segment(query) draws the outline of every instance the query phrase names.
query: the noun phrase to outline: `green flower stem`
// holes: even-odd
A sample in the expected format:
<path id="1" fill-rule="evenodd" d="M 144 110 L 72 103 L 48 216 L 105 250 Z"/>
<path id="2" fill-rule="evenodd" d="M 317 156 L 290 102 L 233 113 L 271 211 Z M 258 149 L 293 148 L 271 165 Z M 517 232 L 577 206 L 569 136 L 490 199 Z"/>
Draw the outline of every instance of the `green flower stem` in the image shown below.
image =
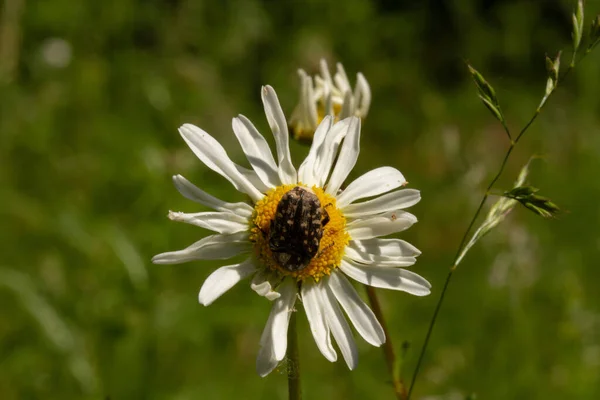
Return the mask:
<path id="1" fill-rule="evenodd" d="M 289 400 L 301 400 L 301 389 L 300 370 L 299 355 L 298 342 L 296 318 L 296 312 L 291 312 L 288 333 L 287 359 L 288 365 L 287 376 L 288 374 L 288 388 Z"/>
<path id="2" fill-rule="evenodd" d="M 391 377 L 394 392 L 398 400 L 403 400 L 407 398 L 406 388 L 399 375 L 399 363 L 397 362 L 393 344 L 387 328 L 387 325 L 384 318 L 375 288 L 371 286 L 365 285 L 371 308 L 384 331 L 386 340 L 382 347 L 387 366 Z"/>
<path id="3" fill-rule="evenodd" d="M 521 130 L 515 140 L 511 140 L 510 145 L 505 155 L 499 170 L 488 186 L 476 211 L 469 224 L 462 238 L 452 265 L 447 276 L 433 315 L 415 368 L 406 400 L 410 400 L 411 395 L 427 348 L 443 301 L 453 274 L 465 254 L 463 253 L 467 239 L 484 205 L 491 193 L 492 188 L 502 174 L 509 158 L 515 146 L 519 142 L 523 135 L 537 118 L 546 103 L 544 101 L 536 110 L 533 115 L 527 123 Z M 573 63 L 567 69 L 563 75 L 557 80 L 556 87 L 560 84 L 573 68 Z M 503 125 L 509 137 L 511 136 L 507 126 L 503 122 Z M 554 92 L 555 88 L 548 96 L 549 98 Z M 583 59 L 583 55 L 580 60 Z"/>

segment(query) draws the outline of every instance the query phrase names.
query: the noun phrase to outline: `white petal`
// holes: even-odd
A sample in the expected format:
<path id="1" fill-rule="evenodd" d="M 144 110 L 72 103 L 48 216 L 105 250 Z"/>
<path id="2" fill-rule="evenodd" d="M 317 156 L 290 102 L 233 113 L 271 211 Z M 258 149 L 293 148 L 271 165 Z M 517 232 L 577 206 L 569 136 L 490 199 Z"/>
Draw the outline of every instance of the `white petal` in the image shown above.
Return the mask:
<path id="1" fill-rule="evenodd" d="M 389 239 L 371 238 L 373 239 L 361 240 L 351 240 L 348 246 L 360 252 L 383 256 L 394 257 L 415 257 L 420 255 L 421 253 L 418 249 L 411 244 L 403 240 L 397 239 Z"/>
<path id="2" fill-rule="evenodd" d="M 305 83 L 305 79 L 304 79 L 307 75 L 305 71 L 301 69 L 298 69 L 299 78 L 300 82 L 300 87 L 298 99 L 298 103 L 294 109 L 288 123 L 289 127 L 296 126 L 304 126 L 306 123 L 305 108 L 306 110 L 304 95 L 305 91 L 304 87 Z"/>
<path id="3" fill-rule="evenodd" d="M 199 293 L 199 301 L 203 306 L 208 306 L 223 294 L 230 289 L 242 279 L 247 277 L 257 270 L 251 259 L 248 259 L 243 262 L 238 264 L 222 267 L 213 272 L 204 282 Z"/>
<path id="4" fill-rule="evenodd" d="M 364 264 L 392 267 L 404 267 L 412 265 L 416 262 L 416 258 L 420 253 L 415 247 L 404 241 L 397 239 L 371 239 L 363 240 L 351 241 L 345 249 L 345 256 L 359 263 Z"/>
<path id="5" fill-rule="evenodd" d="M 403 291 L 418 296 L 424 296 L 430 294 L 430 290 L 431 286 L 428 281 L 411 271 L 399 268 L 392 268 L 369 266 L 363 266 L 347 259 L 343 259 L 340 268 L 345 274 L 361 283 L 375 287 Z"/>
<path id="6" fill-rule="evenodd" d="M 229 234 L 248 230 L 248 218 L 246 217 L 236 215 L 229 212 L 209 212 L 191 213 L 175 212 L 169 211 L 168 217 L 172 220 L 191 224 L 223 234 Z"/>
<path id="7" fill-rule="evenodd" d="M 269 274 L 262 270 L 254 275 L 251 285 L 251 289 L 261 296 L 265 297 L 269 300 L 272 301 L 280 297 L 282 295 L 278 292 L 273 290 L 273 285 L 270 278 Z"/>
<path id="8" fill-rule="evenodd" d="M 316 129 L 318 121 L 318 115 L 316 103 L 315 101 L 314 86 L 312 78 L 306 74 L 303 70 L 300 70 L 301 86 L 301 93 L 300 106 L 302 109 L 303 121 L 302 121 L 304 128 L 312 130 Z"/>
<path id="9" fill-rule="evenodd" d="M 419 202 L 421 197 L 419 191 L 414 189 L 403 189 L 380 196 L 374 199 L 359 203 L 350 204 L 342 208 L 343 210 L 344 216 L 348 218 L 363 218 L 366 216 L 372 215 L 394 210 L 407 208 Z"/>
<path id="10" fill-rule="evenodd" d="M 262 181 L 269 187 L 273 188 L 281 184 L 278 174 L 278 168 L 268 144 L 264 137 L 258 131 L 251 122 L 244 115 L 240 115 L 232 120 L 232 128 L 249 162 L 253 169 Z"/>
<path id="11" fill-rule="evenodd" d="M 417 222 L 417 218 L 413 215 L 407 212 L 401 210 L 397 210 L 367 218 L 353 221 L 347 225 L 347 231 L 353 240 L 368 239 L 375 237 L 387 235 L 393 233 L 400 232 L 408 228 Z"/>
<path id="12" fill-rule="evenodd" d="M 357 73 L 357 81 L 356 85 L 357 93 L 355 100 L 357 102 L 356 107 L 357 107 L 361 117 L 364 118 L 367 116 L 369 109 L 371 101 L 371 93 L 369 85 L 367 81 L 362 73 Z"/>
<path id="13" fill-rule="evenodd" d="M 323 121 L 318 126 L 313 137 L 313 141 L 309 153 L 300 167 L 298 171 L 298 178 L 300 182 L 310 187 L 319 183 L 318 177 L 314 177 L 315 167 L 318 157 L 318 153 L 326 137 L 332 126 L 332 117 L 328 115 L 324 117 Z"/>
<path id="14" fill-rule="evenodd" d="M 173 181 L 178 191 L 185 197 L 191 200 L 216 210 L 217 211 L 229 211 L 235 214 L 249 218 L 252 215 L 253 209 L 250 205 L 242 202 L 234 203 L 227 203 L 205 192 L 187 180 L 187 179 L 180 175 L 173 176 Z"/>
<path id="15" fill-rule="evenodd" d="M 330 173 L 331 167 L 337 154 L 338 148 L 341 142 L 348 132 L 348 129 L 350 125 L 350 119 L 345 119 L 334 124 L 325 137 L 323 142 L 317 150 L 317 161 L 314 167 L 314 175 L 317 180 L 317 186 L 323 187 Z"/>
<path id="16" fill-rule="evenodd" d="M 317 284 L 312 281 L 308 280 L 302 283 L 301 291 L 303 304 L 312 334 L 319 349 L 326 359 L 332 362 L 337 361 L 337 354 L 334 349 L 331 342 L 329 327 L 326 322 L 324 311 L 321 305 L 320 295 L 316 286 Z"/>
<path id="17" fill-rule="evenodd" d="M 379 346 L 386 341 L 384 330 L 374 314 L 361 298 L 346 277 L 340 271 L 334 271 L 328 279 L 328 283 L 331 290 L 358 332 L 367 342 L 375 346 Z"/>
<path id="18" fill-rule="evenodd" d="M 288 279 L 279 287 L 280 291 L 281 297 L 275 300 L 272 307 L 271 313 L 273 317 L 270 324 L 264 328 L 269 331 L 261 342 L 262 346 L 267 346 L 270 342 L 276 360 L 281 361 L 285 356 L 287 345 L 287 331 L 291 312 L 294 312 L 294 305 L 296 298 L 297 289 L 294 281 Z"/>
<path id="19" fill-rule="evenodd" d="M 361 122 L 359 118 L 351 117 L 347 135 L 342 146 L 333 171 L 327 185 L 326 192 L 333 195 L 336 195 L 339 189 L 356 163 L 358 157 L 360 146 L 360 132 Z"/>
<path id="20" fill-rule="evenodd" d="M 265 193 L 273 188 L 265 183 L 263 181 L 254 170 L 246 168 L 236 164 L 235 166 L 237 171 L 246 179 L 260 192 Z"/>
<path id="21" fill-rule="evenodd" d="M 403 175 L 397 169 L 390 167 L 380 167 L 364 174 L 349 184 L 337 198 L 338 206 L 342 208 L 358 199 L 375 196 L 385 193 L 404 185 L 406 181 Z"/>
<path id="22" fill-rule="evenodd" d="M 350 90 L 349 90 L 344 93 L 344 95 L 342 104 L 342 108 L 339 114 L 339 118 L 342 119 L 350 117 L 354 115 L 354 99 Z"/>
<path id="23" fill-rule="evenodd" d="M 291 160 L 289 145 L 289 135 L 287 123 L 277 96 L 273 88 L 267 85 L 262 90 L 262 99 L 267 119 L 274 136 L 276 143 L 279 165 L 279 176 L 282 184 L 291 184 L 297 182 L 297 174 Z"/>
<path id="24" fill-rule="evenodd" d="M 273 349 L 269 347 L 270 348 L 261 348 L 259 351 L 256 362 L 256 370 L 258 375 L 263 378 L 272 372 L 276 368 L 279 363 L 279 361 L 275 359 Z"/>
<path id="25" fill-rule="evenodd" d="M 338 62 L 336 65 L 337 69 L 337 71 L 334 77 L 335 82 L 337 86 L 342 93 L 344 93 L 351 90 L 349 89 L 351 89 L 349 80 L 345 71 L 342 64 Z"/>
<path id="26" fill-rule="evenodd" d="M 291 280 L 287 280 L 280 288 L 281 297 L 274 301 L 269 317 L 260 340 L 260 347 L 257 359 L 257 371 L 259 375 L 263 377 L 270 373 L 284 357 L 287 349 L 287 332 L 289 321 L 296 297 L 296 288 L 295 283 Z"/>
<path id="27" fill-rule="evenodd" d="M 342 354 L 350 370 L 352 370 L 357 366 L 358 360 L 358 353 L 351 329 L 342 313 L 332 292 L 326 285 L 319 285 L 321 297 L 321 303 L 325 312 L 327 322 Z"/>
<path id="28" fill-rule="evenodd" d="M 359 84 L 359 77 L 360 73 L 358 73 L 357 76 L 357 80 L 353 93 L 353 102 L 354 106 L 353 111 L 353 115 L 361 118 L 362 120 L 362 116 L 360 112 L 360 107 L 362 99 L 362 89 L 360 85 Z"/>
<path id="29" fill-rule="evenodd" d="M 326 114 L 329 115 L 335 115 L 333 107 L 333 97 L 331 89 L 327 83 L 326 85 L 326 90 L 324 94 L 325 102 L 325 106 Z"/>
<path id="30" fill-rule="evenodd" d="M 292 117 L 292 119 L 298 118 L 298 122 L 302 127 L 306 127 L 310 125 L 309 112 L 309 103 L 313 103 L 313 98 L 307 98 L 308 87 L 311 81 L 308 79 L 308 75 L 303 69 L 299 69 L 298 72 L 300 82 L 299 101 L 297 106 Z"/>
<path id="31" fill-rule="evenodd" d="M 264 377 L 270 373 L 280 362 L 275 358 L 273 344 L 271 334 L 271 328 L 275 315 L 272 310 L 267 321 L 260 340 L 260 348 L 257 356 L 256 365 L 256 369 L 259 376 Z"/>
<path id="32" fill-rule="evenodd" d="M 236 164 L 233 163 L 220 143 L 207 133 L 201 129 L 191 124 L 185 124 L 179 128 L 179 132 L 190 148 L 202 162 L 210 168 L 224 177 L 232 183 L 236 189 L 249 195 L 255 203 L 264 196 L 236 169 Z"/>
<path id="33" fill-rule="evenodd" d="M 320 68 L 321 74 L 325 82 L 330 83 L 328 84 L 333 85 L 333 81 L 331 77 L 327 63 L 325 59 L 324 58 L 320 60 Z"/>
<path id="34" fill-rule="evenodd" d="M 405 267 L 413 265 L 416 261 L 416 257 L 396 257 L 384 256 L 361 252 L 349 246 L 345 247 L 345 256 L 350 259 L 359 263 L 364 264 L 389 267 Z"/>
<path id="35" fill-rule="evenodd" d="M 316 129 L 318 122 L 318 114 L 317 105 L 315 101 L 314 102 L 315 97 L 314 90 L 314 84 L 313 80 L 310 76 L 306 76 L 306 91 L 305 95 L 307 102 L 307 109 L 306 113 L 308 118 L 307 125 L 312 129 Z"/>
<path id="36" fill-rule="evenodd" d="M 326 97 L 328 88 L 326 82 L 318 75 L 314 77 L 315 88 L 314 89 L 314 97 L 315 101 L 317 101 L 322 98 Z M 324 113 L 327 115 L 331 115 L 332 114 Z"/>
<path id="37" fill-rule="evenodd" d="M 206 237 L 196 242 L 183 250 L 162 253 L 157 255 L 152 258 L 152 262 L 156 264 L 177 264 L 195 260 L 228 259 L 251 249 L 251 244 L 248 239 L 248 232 L 244 231 L 228 235 L 214 235 Z"/>

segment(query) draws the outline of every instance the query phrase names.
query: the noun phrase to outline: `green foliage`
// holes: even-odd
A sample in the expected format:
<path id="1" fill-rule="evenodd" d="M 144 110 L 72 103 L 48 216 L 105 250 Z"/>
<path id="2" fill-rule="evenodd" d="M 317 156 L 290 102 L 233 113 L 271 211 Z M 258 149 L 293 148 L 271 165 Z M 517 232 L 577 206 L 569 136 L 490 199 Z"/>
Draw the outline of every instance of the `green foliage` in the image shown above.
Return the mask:
<path id="1" fill-rule="evenodd" d="M 470 65 L 467 65 L 468 70 L 472 77 L 476 85 L 478 92 L 479 97 L 485 105 L 495 117 L 497 119 L 504 124 L 504 117 L 501 110 L 499 102 L 496 96 L 495 90 L 493 88 L 485 79 L 479 72 Z"/>
<path id="2" fill-rule="evenodd" d="M 583 0 L 578 0 L 576 12 L 572 15 L 573 29 L 572 33 L 573 45 L 574 53 L 576 53 L 579 48 L 583 34 L 584 28 L 583 30 L 584 18 L 584 9 Z"/>
<path id="3" fill-rule="evenodd" d="M 315 73 L 320 57 L 343 62 L 350 76 L 361 70 L 371 85 L 374 100 L 363 128 L 362 153 L 352 177 L 377 166 L 392 165 L 401 170 L 413 188 L 421 189 L 423 201 L 412 210 L 421 221 L 403 236 L 423 252 L 414 269 L 433 283 L 433 295 L 422 300 L 400 293 L 380 293 L 394 343 L 411 342 L 401 369 L 408 380 L 449 263 L 485 185 L 501 161 L 507 138 L 476 101 L 463 60 L 467 57 L 497 87 L 507 121 L 521 127 L 535 108 L 545 81 L 543 55 L 568 46 L 572 2 L 436 1 L 432 3 L 349 0 L 341 7 L 339 2 L 197 1 L 70 1 L 34 2 L 4 0 L 0 22 L 0 204 L 2 227 L 0 278 L 0 398 L 5 399 L 169 399 L 286 398 L 286 366 L 263 380 L 254 373 L 254 361 L 270 305 L 242 283 L 206 309 L 197 303 L 198 287 L 219 262 L 203 262 L 158 267 L 148 262 L 155 253 L 185 247 L 208 232 L 167 220 L 167 210 L 201 211 L 172 187 L 171 176 L 180 173 L 214 195 L 233 202 L 242 199 L 230 185 L 195 159 L 175 130 L 184 122 L 194 123 L 214 135 L 240 164 L 244 160 L 229 125 L 231 118 L 242 112 L 267 134 L 259 91 L 262 84 L 274 85 L 288 117 L 297 99 L 297 67 Z M 507 187 L 531 153 L 544 153 L 547 163 L 538 163 L 530 177 L 570 212 L 553 222 L 516 210 L 465 259 L 443 307 L 415 395 L 464 398 L 472 392 L 485 399 L 600 398 L 598 226 L 600 115 L 599 54 L 591 54 L 556 92 L 523 142 L 498 187 Z M 389 398 L 392 394 L 381 351 L 361 343 L 358 369 L 349 373 L 342 361 L 332 365 L 321 356 L 300 313 L 298 323 L 304 397 L 343 399 Z M 304 156 L 307 148 L 297 144 L 292 149 L 296 162 Z M 587 16 L 600 13 L 598 2 L 587 1 Z"/>
<path id="4" fill-rule="evenodd" d="M 521 187 L 516 187 L 504 193 L 505 197 L 517 200 L 521 204 L 535 213 L 545 218 L 551 218 L 560 212 L 560 208 L 549 199 L 539 195 L 537 193 L 539 189 L 529 186 L 519 186 Z"/>
<path id="5" fill-rule="evenodd" d="M 586 48 L 586 52 L 590 52 L 600 41 L 600 15 L 597 15 L 593 20 L 590 27 L 590 42 L 587 49 Z"/>

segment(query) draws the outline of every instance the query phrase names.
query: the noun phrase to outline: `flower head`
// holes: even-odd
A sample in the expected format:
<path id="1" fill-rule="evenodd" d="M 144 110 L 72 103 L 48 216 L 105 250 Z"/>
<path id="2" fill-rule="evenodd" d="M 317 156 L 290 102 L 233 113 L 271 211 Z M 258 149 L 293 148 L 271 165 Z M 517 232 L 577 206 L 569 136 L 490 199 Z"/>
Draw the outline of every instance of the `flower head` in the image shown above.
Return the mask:
<path id="1" fill-rule="evenodd" d="M 214 198 L 179 175 L 174 177 L 175 187 L 187 198 L 214 209 L 214 212 L 170 213 L 169 218 L 213 230 L 216 234 L 204 238 L 182 250 L 159 254 L 152 259 L 155 264 L 175 264 L 194 260 L 226 259 L 242 254 L 246 257 L 242 262 L 219 268 L 208 277 L 200 290 L 199 302 L 208 306 L 242 279 L 251 277 L 251 288 L 274 303 L 260 342 L 260 349 L 257 359 L 257 371 L 262 377 L 271 372 L 286 354 L 288 321 L 298 299 L 302 301 L 316 345 L 328 360 L 335 361 L 338 356 L 331 343 L 332 334 L 350 370 L 357 365 L 357 348 L 343 310 L 358 332 L 369 343 L 378 347 L 385 342 L 384 331 L 373 313 L 359 296 L 347 277 L 370 286 L 403 291 L 419 296 L 430 294 L 430 284 L 420 276 L 403 268 L 414 264 L 420 251 L 401 239 L 383 239 L 379 237 L 405 230 L 418 220 L 404 209 L 420 201 L 419 191 L 411 189 L 399 189 L 407 183 L 399 171 L 390 167 L 377 168 L 361 176 L 342 189 L 342 185 L 355 164 L 359 153 L 360 119 L 353 117 L 334 123 L 332 117 L 326 116 L 317 128 L 309 154 L 297 171 L 292 163 L 288 143 L 288 127 L 275 92 L 269 85 L 262 89 L 262 98 L 269 124 L 275 138 L 277 154 L 274 158 L 265 139 L 248 119 L 240 115 L 233 119 L 233 129 L 252 168 L 248 169 L 234 163 L 220 144 L 200 128 L 187 124 L 180 128 L 180 134 L 202 162 L 231 182 L 235 188 L 249 196 L 250 202 L 230 203 Z"/>
<path id="2" fill-rule="evenodd" d="M 299 102 L 295 109 L 289 122 L 294 138 L 298 140 L 311 141 L 317 127 L 326 115 L 332 116 L 335 122 L 353 116 L 363 119 L 367 116 L 371 100 L 371 94 L 369 84 L 361 72 L 357 73 L 356 86 L 352 89 L 349 80 L 341 63 L 337 63 L 337 70 L 332 79 L 326 62 L 323 58 L 320 63 L 320 75 L 316 75 L 313 80 L 302 68 L 298 72 L 300 80 L 300 93 Z"/>

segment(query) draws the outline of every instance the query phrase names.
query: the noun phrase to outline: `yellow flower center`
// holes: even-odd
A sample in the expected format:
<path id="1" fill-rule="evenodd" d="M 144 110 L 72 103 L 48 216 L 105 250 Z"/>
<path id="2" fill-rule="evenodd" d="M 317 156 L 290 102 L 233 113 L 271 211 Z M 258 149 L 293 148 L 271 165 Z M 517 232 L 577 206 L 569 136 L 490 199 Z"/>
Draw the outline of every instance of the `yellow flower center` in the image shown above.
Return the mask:
<path id="1" fill-rule="evenodd" d="M 253 225 L 251 229 L 250 239 L 253 243 L 256 256 L 270 269 L 282 275 L 291 276 L 298 280 L 302 280 L 311 277 L 317 281 L 321 278 L 330 274 L 333 269 L 339 267 L 344 253 L 344 249 L 350 239 L 349 234 L 345 231 L 346 219 L 336 205 L 336 198 L 324 192 L 322 188 L 314 186 L 310 189 L 317 197 L 322 208 L 330 220 L 321 226 L 322 231 L 318 252 L 304 268 L 294 271 L 290 271 L 277 263 L 270 245 L 270 237 L 271 223 L 276 217 L 277 208 L 283 196 L 297 186 L 303 187 L 302 183 L 290 185 L 282 185 L 267 192 L 265 197 L 255 204 L 252 220 Z"/>
<path id="2" fill-rule="evenodd" d="M 311 126 L 305 126 L 301 122 L 296 122 L 294 125 L 290 126 L 293 134 L 294 139 L 303 142 L 307 143 L 311 143 L 315 132 L 315 128 Z M 325 112 L 325 106 L 324 101 L 320 100 L 317 103 L 317 126 L 319 125 L 327 114 Z M 339 116 L 342 109 L 342 105 L 337 103 L 333 105 L 334 118 L 333 123 L 337 122 L 340 120 Z"/>
<path id="3" fill-rule="evenodd" d="M 318 122 L 317 126 L 323 120 L 326 115 L 325 104 L 322 100 L 317 105 Z M 342 110 L 342 104 L 334 103 L 333 106 L 333 110 L 334 122 L 338 122 L 340 119 L 340 114 Z"/>

